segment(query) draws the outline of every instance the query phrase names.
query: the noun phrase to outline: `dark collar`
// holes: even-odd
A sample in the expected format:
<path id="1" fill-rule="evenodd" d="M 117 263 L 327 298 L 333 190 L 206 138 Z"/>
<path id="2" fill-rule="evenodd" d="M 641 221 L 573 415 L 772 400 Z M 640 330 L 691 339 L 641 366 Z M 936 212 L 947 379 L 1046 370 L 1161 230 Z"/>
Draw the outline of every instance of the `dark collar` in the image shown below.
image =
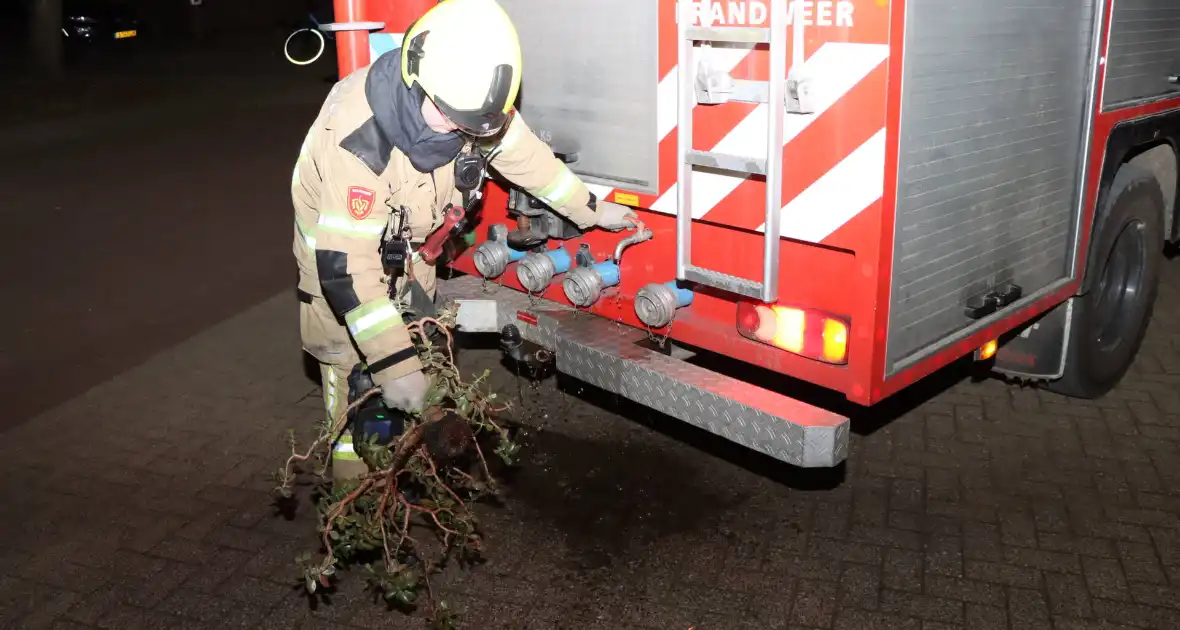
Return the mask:
<path id="1" fill-rule="evenodd" d="M 355 155 L 378 176 L 388 167 L 391 152 L 394 147 L 406 154 L 414 168 L 420 172 L 428 173 L 453 161 L 465 145 L 463 138 L 458 132 L 438 133 L 428 127 L 420 112 L 425 94 L 416 83 L 413 88 L 406 87 L 400 76 L 400 48 L 380 56 L 371 66 L 365 84 L 366 99 L 373 115 L 340 143 L 341 147 Z"/>

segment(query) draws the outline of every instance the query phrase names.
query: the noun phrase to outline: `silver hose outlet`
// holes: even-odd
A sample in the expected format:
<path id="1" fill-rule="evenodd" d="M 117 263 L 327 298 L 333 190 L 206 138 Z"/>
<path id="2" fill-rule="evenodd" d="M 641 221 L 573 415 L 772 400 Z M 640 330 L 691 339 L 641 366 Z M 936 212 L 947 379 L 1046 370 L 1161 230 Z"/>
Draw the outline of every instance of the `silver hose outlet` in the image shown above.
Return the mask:
<path id="1" fill-rule="evenodd" d="M 645 286 L 637 292 L 635 299 L 635 309 L 638 319 L 647 326 L 654 328 L 661 328 L 671 322 L 678 308 L 677 297 L 671 288 L 664 284 L 654 283 Z"/>
<path id="2" fill-rule="evenodd" d="M 542 253 L 532 252 L 518 263 L 516 270 L 518 280 L 525 289 L 532 293 L 539 293 L 544 291 L 549 285 L 556 271 L 555 265 L 552 258 Z"/>
<path id="3" fill-rule="evenodd" d="M 592 305 L 599 299 L 604 283 L 603 279 L 597 270 L 592 267 L 578 267 L 568 272 L 563 280 L 562 284 L 565 295 L 575 306 L 588 307 Z"/>
<path id="4" fill-rule="evenodd" d="M 501 242 L 488 240 L 482 243 L 476 249 L 473 255 L 477 271 L 485 278 L 495 278 L 503 274 L 510 262 L 510 251 L 507 245 Z"/>

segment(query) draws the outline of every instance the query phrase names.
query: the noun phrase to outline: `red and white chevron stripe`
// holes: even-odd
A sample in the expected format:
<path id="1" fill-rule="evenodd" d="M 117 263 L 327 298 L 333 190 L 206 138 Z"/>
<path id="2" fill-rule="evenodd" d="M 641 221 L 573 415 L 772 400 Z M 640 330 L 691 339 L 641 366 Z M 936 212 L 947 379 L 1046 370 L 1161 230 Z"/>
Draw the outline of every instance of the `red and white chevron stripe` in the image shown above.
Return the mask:
<path id="1" fill-rule="evenodd" d="M 813 78 L 814 114 L 787 114 L 784 127 L 784 181 L 781 236 L 819 243 L 883 196 L 886 149 L 885 130 L 886 61 L 889 56 L 886 28 L 873 24 L 872 32 L 858 39 L 881 43 L 855 43 L 848 41 L 848 29 L 807 28 L 805 48 L 812 49 L 803 64 L 806 75 Z M 660 144 L 660 194 L 654 197 L 598 185 L 590 186 L 597 196 L 671 215 L 677 213 L 676 144 L 678 81 L 676 59 L 675 3 L 671 0 L 661 0 L 660 65 L 663 77 L 657 88 L 657 121 Z M 764 182 L 739 175 L 694 171 L 692 207 L 694 219 L 752 230 L 764 229 Z M 694 106 L 694 148 L 764 158 L 768 106 L 739 103 Z M 735 78 L 767 79 L 766 50 L 719 44 L 709 47 L 695 47 L 694 65 L 707 56 L 714 67 L 732 72 Z"/>

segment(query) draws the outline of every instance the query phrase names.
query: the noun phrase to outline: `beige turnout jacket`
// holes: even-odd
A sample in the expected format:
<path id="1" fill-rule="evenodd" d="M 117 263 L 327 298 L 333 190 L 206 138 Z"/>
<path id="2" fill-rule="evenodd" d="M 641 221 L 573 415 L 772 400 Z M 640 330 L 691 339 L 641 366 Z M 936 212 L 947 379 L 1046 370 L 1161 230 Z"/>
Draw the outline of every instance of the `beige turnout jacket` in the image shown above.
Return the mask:
<path id="1" fill-rule="evenodd" d="M 292 194 L 295 213 L 294 253 L 298 264 L 304 348 L 323 363 L 338 364 L 363 360 L 371 372 L 397 377 L 422 368 L 399 311 L 389 296 L 389 279 L 383 271 L 378 247 L 398 208 L 406 207 L 412 243 L 419 244 L 441 224 L 447 203 L 460 203 L 451 162 L 429 173 L 418 172 L 376 127 L 364 87 L 371 65 L 356 71 L 335 85 L 306 136 L 293 173 Z M 492 170 L 538 198 L 585 230 L 596 223 L 597 213 L 589 190 L 528 127 L 518 114 L 498 139 L 489 164 Z M 430 296 L 434 296 L 435 268 L 415 256 L 411 272 Z"/>

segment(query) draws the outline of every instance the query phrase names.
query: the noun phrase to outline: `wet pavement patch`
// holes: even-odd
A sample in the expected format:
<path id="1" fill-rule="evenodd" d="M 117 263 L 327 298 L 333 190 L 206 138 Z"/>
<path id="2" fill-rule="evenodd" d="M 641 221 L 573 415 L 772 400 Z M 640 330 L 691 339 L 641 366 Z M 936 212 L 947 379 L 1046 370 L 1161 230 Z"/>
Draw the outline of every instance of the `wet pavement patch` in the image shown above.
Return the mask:
<path id="1" fill-rule="evenodd" d="M 608 567 L 625 557 L 632 561 L 663 539 L 714 528 L 719 515 L 738 508 L 747 500 L 748 494 L 701 475 L 703 468 L 685 457 L 672 454 L 651 445 L 634 442 L 584 439 L 553 431 L 534 431 L 521 435 L 524 459 L 505 482 L 505 498 L 514 510 L 530 512 L 564 534 L 569 558 L 575 570 L 593 570 Z"/>

